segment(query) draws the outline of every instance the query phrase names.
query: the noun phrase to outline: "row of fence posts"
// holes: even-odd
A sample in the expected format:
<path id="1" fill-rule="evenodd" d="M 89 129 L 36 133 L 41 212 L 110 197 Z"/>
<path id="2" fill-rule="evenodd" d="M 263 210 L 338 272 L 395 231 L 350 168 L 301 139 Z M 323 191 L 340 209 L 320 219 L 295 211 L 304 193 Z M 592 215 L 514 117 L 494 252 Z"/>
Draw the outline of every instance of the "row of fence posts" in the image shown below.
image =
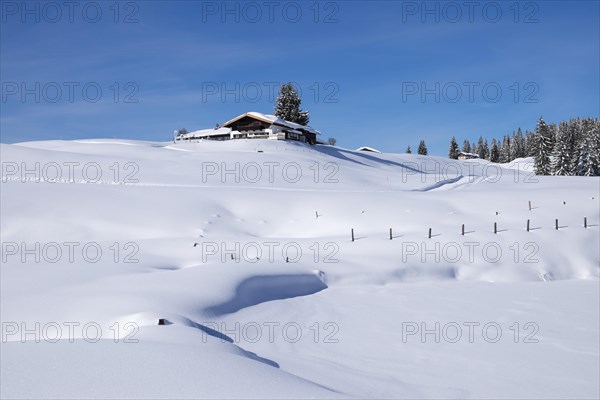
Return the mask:
<path id="1" fill-rule="evenodd" d="M 498 229 L 497 222 L 494 222 L 494 226 L 493 230 L 494 234 L 498 234 Z M 354 242 L 355 238 L 354 228 L 351 228 L 351 241 Z M 393 231 L 391 227 L 389 230 L 389 240 L 393 240 Z M 530 219 L 527 219 L 526 230 L 528 232 L 530 232 Z M 559 220 L 555 218 L 555 230 L 559 230 Z M 461 235 L 464 236 L 465 234 L 465 224 L 462 224 L 461 229 Z M 583 225 L 587 230 L 588 226 L 587 221 L 587 217 L 584 217 L 584 221 Z M 429 228 L 428 233 L 428 238 L 431 239 L 432 235 L 432 228 Z M 528 206 L 530 212 L 532 209 L 532 202 L 528 200 Z M 318 211 L 315 211 L 315 215 L 318 220 L 319 215 Z M 496 215 L 500 215 L 498 211 L 496 211 Z M 563 201 L 563 205 L 567 203 Z"/>
<path id="2" fill-rule="evenodd" d="M 498 227 L 497 222 L 494 222 L 493 229 L 494 234 L 498 234 Z M 354 228 L 351 228 L 351 241 L 354 242 L 355 240 L 355 232 Z M 531 228 L 530 227 L 530 219 L 527 219 L 526 228 L 526 232 L 530 232 Z M 393 240 L 393 229 L 389 227 L 389 240 Z M 464 236 L 465 234 L 465 224 L 461 224 L 461 235 Z M 583 227 L 587 229 L 588 227 L 587 221 L 587 217 L 584 217 L 583 223 Z M 555 230 L 559 230 L 559 220 L 555 218 Z M 431 239 L 432 237 L 432 228 L 428 228 L 428 238 Z"/>

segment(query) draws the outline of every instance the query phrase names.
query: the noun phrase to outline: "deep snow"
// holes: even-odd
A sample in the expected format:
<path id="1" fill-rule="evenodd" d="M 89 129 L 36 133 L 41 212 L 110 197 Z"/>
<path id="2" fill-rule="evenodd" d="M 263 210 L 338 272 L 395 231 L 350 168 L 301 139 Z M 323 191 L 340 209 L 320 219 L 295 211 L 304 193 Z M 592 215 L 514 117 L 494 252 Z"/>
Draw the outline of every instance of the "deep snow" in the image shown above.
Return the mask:
<path id="1" fill-rule="evenodd" d="M 456 161 L 436 157 L 366 153 L 331 147 L 267 140 L 208 141 L 168 143 L 117 140 L 39 141 L 0 146 L 2 159 L 1 210 L 2 255 L 1 282 L 2 358 L 2 397 L 261 398 L 265 397 L 520 398 L 599 398 L 599 386 L 599 184 L 599 178 L 533 176 L 528 158 L 501 166 L 480 160 Z M 168 325 L 156 326 L 161 317 Z"/>

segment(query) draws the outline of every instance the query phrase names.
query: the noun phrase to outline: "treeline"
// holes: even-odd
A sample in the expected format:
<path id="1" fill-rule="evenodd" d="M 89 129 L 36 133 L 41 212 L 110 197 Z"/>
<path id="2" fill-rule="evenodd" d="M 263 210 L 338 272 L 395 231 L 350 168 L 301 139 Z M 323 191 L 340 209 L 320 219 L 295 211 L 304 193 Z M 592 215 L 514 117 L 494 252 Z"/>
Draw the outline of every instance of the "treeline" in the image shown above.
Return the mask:
<path id="1" fill-rule="evenodd" d="M 428 155 L 428 150 L 424 140 L 420 140 L 419 146 L 418 147 L 417 154 L 422 155 Z M 410 146 L 411 145 L 409 145 L 406 150 L 407 155 L 408 154 L 412 154 L 412 150 Z"/>
<path id="2" fill-rule="evenodd" d="M 536 175 L 593 176 L 600 176 L 600 120 L 592 118 L 577 118 L 555 124 L 546 124 L 541 116 L 534 132 L 526 130 L 524 135 L 520 128 L 511 135 L 505 135 L 500 141 L 493 138 L 490 145 L 487 138 L 480 137 L 476 143 L 465 140 L 460 148 L 454 136 L 451 140 L 448 156 L 452 159 L 457 159 L 461 152 L 475 154 L 480 158 L 499 163 L 508 163 L 518 158 L 533 157 Z"/>

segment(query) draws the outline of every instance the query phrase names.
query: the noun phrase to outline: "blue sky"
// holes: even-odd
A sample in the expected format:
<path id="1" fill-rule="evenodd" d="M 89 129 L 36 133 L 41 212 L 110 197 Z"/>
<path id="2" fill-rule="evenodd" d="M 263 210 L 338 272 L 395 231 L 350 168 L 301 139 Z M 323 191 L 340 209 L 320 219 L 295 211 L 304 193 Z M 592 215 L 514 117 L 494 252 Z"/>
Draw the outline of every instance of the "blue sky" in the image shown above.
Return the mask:
<path id="1" fill-rule="evenodd" d="M 63 2 L 1 1 L 0 67 L 2 90 L 0 125 L 2 143 L 36 140 L 111 137 L 150 140 L 170 140 L 174 129 L 184 127 L 190 130 L 212 127 L 248 110 L 271 113 L 277 84 L 294 81 L 302 93 L 303 107 L 311 112 L 310 125 L 323 132 L 323 138 L 336 137 L 340 146 L 351 148 L 367 145 L 389 152 L 403 152 L 408 144 L 415 150 L 420 139 L 426 140 L 430 154 L 446 155 L 451 135 L 459 140 L 500 137 L 518 128 L 533 129 L 540 114 L 550 123 L 574 117 L 600 116 L 600 13 L 598 1 L 448 2 L 376 1 L 258 1 L 254 2 L 188 1 L 80 1 L 70 6 Z"/>

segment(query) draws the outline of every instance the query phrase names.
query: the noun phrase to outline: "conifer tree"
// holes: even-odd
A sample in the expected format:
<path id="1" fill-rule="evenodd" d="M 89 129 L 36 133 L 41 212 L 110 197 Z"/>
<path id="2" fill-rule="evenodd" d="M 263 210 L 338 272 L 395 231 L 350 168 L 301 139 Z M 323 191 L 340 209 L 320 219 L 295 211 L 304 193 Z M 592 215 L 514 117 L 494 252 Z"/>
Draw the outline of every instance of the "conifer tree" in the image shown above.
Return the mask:
<path id="1" fill-rule="evenodd" d="M 571 175 L 573 169 L 572 162 L 572 150 L 570 147 L 572 142 L 570 141 L 571 130 L 569 126 L 566 122 L 561 122 L 559 125 L 557 137 L 554 148 L 553 153 L 552 174 L 560 176 Z"/>
<path id="2" fill-rule="evenodd" d="M 280 92 L 275 105 L 274 115 L 279 118 L 306 126 L 309 121 L 309 113 L 306 111 L 302 111 L 300 107 L 301 103 L 301 100 L 296 90 L 291 82 L 282 85 L 280 88 Z"/>
<path id="3" fill-rule="evenodd" d="M 540 117 L 537 124 L 534 139 L 535 154 L 534 157 L 534 168 L 536 175 L 550 175 L 551 171 L 550 156 L 552 149 L 551 142 L 552 144 L 551 134 L 550 130 L 542 117 Z"/>
<path id="4" fill-rule="evenodd" d="M 525 148 L 526 153 L 526 157 L 531 157 L 535 156 L 535 151 L 534 134 L 528 130 L 526 130 L 525 139 L 525 144 L 526 150 Z"/>
<path id="5" fill-rule="evenodd" d="M 484 140 L 483 151 L 483 155 L 484 155 L 483 159 L 488 159 L 489 161 L 490 155 L 490 151 L 487 138 L 485 139 Z"/>
<path id="6" fill-rule="evenodd" d="M 462 152 L 467 153 L 471 153 L 471 145 L 469 141 L 465 139 L 463 143 L 462 150 Z"/>
<path id="7" fill-rule="evenodd" d="M 493 140 L 492 138 L 492 143 L 490 153 L 490 158 L 489 158 L 491 162 L 499 162 L 499 156 L 500 158 L 499 151 L 495 137 Z"/>
<path id="8" fill-rule="evenodd" d="M 576 174 L 580 176 L 595 176 L 600 175 L 600 126 L 597 119 L 586 118 L 581 121 L 581 131 L 582 135 L 578 149 L 578 153 L 576 170 Z"/>
<path id="9" fill-rule="evenodd" d="M 509 136 L 505 135 L 503 138 L 502 144 L 499 150 L 500 155 L 499 158 L 499 162 L 503 163 L 507 163 L 511 161 L 512 161 L 510 147 L 510 140 Z"/>
<path id="10" fill-rule="evenodd" d="M 526 157 L 526 152 L 525 139 L 522 132 L 521 128 L 519 128 L 514 136 L 512 142 L 512 154 L 513 158 L 521 158 Z"/>
<path id="11" fill-rule="evenodd" d="M 570 172 L 572 176 L 577 174 L 576 168 L 577 168 L 579 152 L 579 147 L 582 140 L 583 135 L 581 133 L 581 121 L 578 119 L 571 119 L 568 123 L 568 128 L 569 132 L 568 137 L 571 140 L 569 145 L 570 151 L 571 168 Z"/>
<path id="12" fill-rule="evenodd" d="M 483 138 L 480 136 L 477 143 L 475 148 L 474 151 L 479 157 L 480 159 L 484 159 L 485 157 L 484 150 L 483 146 L 484 146 Z"/>
<path id="13" fill-rule="evenodd" d="M 410 146 L 411 145 L 407 146 L 406 153 L 407 154 L 412 154 L 412 151 Z"/>
<path id="14" fill-rule="evenodd" d="M 304 126 L 307 126 L 310 118 L 309 116 L 309 112 L 307 111 L 300 111 L 299 114 L 297 121 L 292 121 Z"/>
<path id="15" fill-rule="evenodd" d="M 453 136 L 450 143 L 450 149 L 449 147 L 448 157 L 451 159 L 458 159 L 459 153 L 459 148 L 455 137 Z"/>
<path id="16" fill-rule="evenodd" d="M 424 140 L 421 140 L 418 147 L 418 154 L 421 155 L 427 155 L 428 153 L 426 145 Z"/>
<path id="17" fill-rule="evenodd" d="M 558 134 L 558 128 L 556 124 L 554 123 L 549 123 L 551 124 L 547 124 L 549 132 L 550 144 L 551 148 L 553 148 L 556 141 L 556 138 Z"/>

